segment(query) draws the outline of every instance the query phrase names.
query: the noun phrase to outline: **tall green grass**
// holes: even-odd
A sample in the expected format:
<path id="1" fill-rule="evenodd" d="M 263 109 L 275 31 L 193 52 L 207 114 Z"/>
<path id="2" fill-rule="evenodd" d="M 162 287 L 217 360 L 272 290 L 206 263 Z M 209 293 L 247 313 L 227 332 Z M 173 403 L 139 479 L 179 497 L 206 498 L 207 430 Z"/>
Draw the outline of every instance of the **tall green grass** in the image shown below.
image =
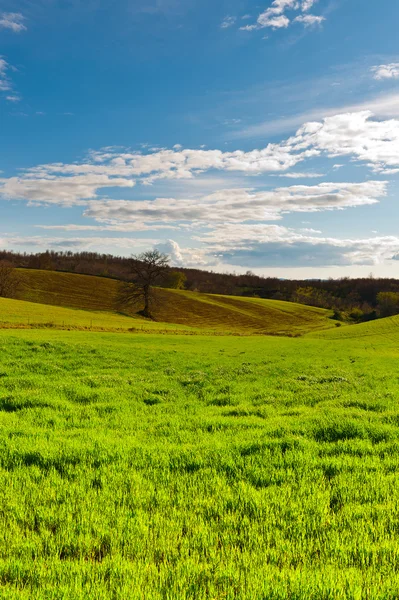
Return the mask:
<path id="1" fill-rule="evenodd" d="M 399 354 L 398 335 L 350 339 L 297 339 L 246 337 L 133 336 L 98 333 L 24 330 L 0 332 L 0 505 L 2 542 L 0 546 L 0 598 L 15 600 L 120 600 L 165 599 L 310 600 L 343 599 L 393 600 L 399 596 L 399 480 L 397 476 L 399 449 L 399 379 L 396 375 Z"/>

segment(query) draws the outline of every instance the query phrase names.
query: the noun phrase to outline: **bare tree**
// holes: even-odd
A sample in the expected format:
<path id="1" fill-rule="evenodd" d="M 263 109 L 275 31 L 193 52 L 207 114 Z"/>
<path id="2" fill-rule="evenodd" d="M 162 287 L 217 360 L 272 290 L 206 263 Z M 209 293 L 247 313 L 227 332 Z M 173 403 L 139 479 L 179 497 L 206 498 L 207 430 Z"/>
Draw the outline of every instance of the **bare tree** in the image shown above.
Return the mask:
<path id="1" fill-rule="evenodd" d="M 20 285 L 20 279 L 16 270 L 11 264 L 4 261 L 0 261 L 0 297 L 4 297 L 13 298 L 16 294 Z"/>
<path id="2" fill-rule="evenodd" d="M 117 302 L 119 307 L 124 307 L 133 306 L 139 304 L 144 304 L 144 308 L 139 312 L 144 316 L 148 318 L 152 318 L 151 311 L 155 302 L 154 286 L 160 284 L 168 271 L 169 261 L 169 257 L 157 250 L 151 250 L 132 257 L 131 268 L 132 275 L 131 282 L 121 284 L 119 290 Z"/>

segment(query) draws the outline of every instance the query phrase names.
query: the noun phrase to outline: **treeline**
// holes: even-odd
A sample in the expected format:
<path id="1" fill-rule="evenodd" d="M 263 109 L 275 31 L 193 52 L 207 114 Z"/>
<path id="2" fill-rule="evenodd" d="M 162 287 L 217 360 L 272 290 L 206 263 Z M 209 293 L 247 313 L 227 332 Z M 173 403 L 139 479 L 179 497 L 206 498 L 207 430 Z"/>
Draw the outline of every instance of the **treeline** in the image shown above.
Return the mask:
<path id="1" fill-rule="evenodd" d="M 259 276 L 249 271 L 244 274 L 231 274 L 193 269 L 170 267 L 170 277 L 166 278 L 165 287 L 183 287 L 188 290 L 210 293 L 244 296 L 254 296 L 265 298 L 299 302 L 305 304 L 334 310 L 336 319 L 360 321 L 399 313 L 399 279 L 360 278 L 356 279 L 348 278 L 321 280 L 290 280 Z M 126 281 L 130 279 L 132 262 L 130 258 L 92 252 L 50 251 L 33 254 L 0 251 L 0 261 L 21 268 L 60 271 L 114 278 Z M 177 276 L 178 272 L 184 275 Z"/>

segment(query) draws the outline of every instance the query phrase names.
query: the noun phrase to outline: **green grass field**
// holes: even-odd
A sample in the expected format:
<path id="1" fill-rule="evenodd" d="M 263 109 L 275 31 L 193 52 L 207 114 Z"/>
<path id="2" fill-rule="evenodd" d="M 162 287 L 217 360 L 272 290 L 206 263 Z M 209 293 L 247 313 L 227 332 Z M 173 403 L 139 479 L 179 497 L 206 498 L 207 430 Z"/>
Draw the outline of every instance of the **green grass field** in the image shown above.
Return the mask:
<path id="1" fill-rule="evenodd" d="M 0 334 L 0 490 L 1 496 L 0 597 L 9 600 L 348 600 L 396 600 L 399 596 L 399 478 L 399 375 L 399 319 L 392 319 L 315 333 L 299 338 L 264 337 L 149 335 L 70 331 L 1 329 Z"/>
<path id="2" fill-rule="evenodd" d="M 18 328 L 23 329 L 52 329 L 85 330 L 120 332 L 157 332 L 200 333 L 201 331 L 188 325 L 184 325 L 155 322 L 135 316 L 125 316 L 109 311 L 94 311 L 66 308 L 11 299 L 0 298 L 0 329 Z"/>
<path id="3" fill-rule="evenodd" d="M 43 324 L 59 328 L 92 329 L 113 331 L 117 330 L 140 329 L 152 331 L 180 331 L 225 334 L 231 333 L 247 335 L 260 334 L 293 336 L 334 327 L 336 323 L 331 320 L 332 311 L 281 301 L 203 294 L 185 291 L 159 289 L 155 291 L 159 301 L 154 308 L 155 323 L 138 317 L 133 310 L 126 316 L 114 313 L 118 282 L 112 279 L 48 271 L 20 270 L 23 284 L 19 293 L 19 304 L 14 301 L 0 299 L 0 326 Z"/>

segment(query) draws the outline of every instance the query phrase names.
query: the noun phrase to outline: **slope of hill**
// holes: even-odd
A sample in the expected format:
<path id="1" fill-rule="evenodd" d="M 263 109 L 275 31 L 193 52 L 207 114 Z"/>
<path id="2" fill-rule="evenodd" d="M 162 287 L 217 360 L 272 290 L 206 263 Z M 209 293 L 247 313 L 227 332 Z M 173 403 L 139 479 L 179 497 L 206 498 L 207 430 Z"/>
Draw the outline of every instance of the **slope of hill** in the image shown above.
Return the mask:
<path id="1" fill-rule="evenodd" d="M 163 329 L 162 324 L 173 324 L 178 329 L 184 328 L 189 329 L 195 328 L 206 332 L 275 335 L 300 335 L 310 332 L 334 327 L 334 322 L 329 318 L 332 312 L 322 309 L 280 301 L 205 294 L 176 290 L 156 289 L 158 301 L 154 309 L 155 323 L 139 317 L 133 311 L 128 315 L 118 315 L 114 310 L 118 281 L 105 278 L 67 273 L 35 270 L 20 270 L 22 284 L 18 299 L 35 303 L 28 306 L 3 300 L 0 306 L 0 323 L 54 322 L 56 326 L 65 325 L 84 327 L 94 320 L 96 326 L 111 329 L 124 329 L 135 328 L 140 325 L 146 329 Z M 51 310 L 44 307 L 38 308 L 38 304 L 52 306 Z M 89 316 L 87 311 L 95 311 L 94 315 Z M 65 313 L 65 309 L 75 309 L 74 311 Z"/>
<path id="2" fill-rule="evenodd" d="M 17 299 L 38 303 L 89 310 L 113 311 L 118 284 L 117 280 L 92 276 L 41 270 L 19 270 L 19 274 L 22 280 L 22 286 Z"/>
<path id="3" fill-rule="evenodd" d="M 326 310 L 282 301 L 214 295 L 172 290 L 158 290 L 161 301 L 156 311 L 156 316 L 160 321 L 187 324 L 198 327 L 205 327 L 217 330 L 238 330 L 253 333 L 280 335 L 301 335 L 307 332 L 333 327 L 334 323 L 329 318 L 331 312 Z"/>
<path id="4" fill-rule="evenodd" d="M 39 329 L 43 328 L 119 332 L 130 331 L 159 332 L 187 332 L 202 333 L 193 328 L 183 325 L 155 322 L 141 318 L 122 315 L 108 311 L 100 311 L 82 310 L 74 308 L 67 308 L 25 301 L 0 298 L 0 329 L 15 328 L 24 328 Z"/>
<path id="5" fill-rule="evenodd" d="M 375 340 L 381 339 L 388 341 L 388 340 L 399 341 L 399 315 L 388 317 L 367 322 L 351 327 L 336 328 L 328 331 L 320 332 L 315 332 L 310 335 L 313 337 L 320 337 L 332 340 L 352 340 L 368 338 Z"/>

